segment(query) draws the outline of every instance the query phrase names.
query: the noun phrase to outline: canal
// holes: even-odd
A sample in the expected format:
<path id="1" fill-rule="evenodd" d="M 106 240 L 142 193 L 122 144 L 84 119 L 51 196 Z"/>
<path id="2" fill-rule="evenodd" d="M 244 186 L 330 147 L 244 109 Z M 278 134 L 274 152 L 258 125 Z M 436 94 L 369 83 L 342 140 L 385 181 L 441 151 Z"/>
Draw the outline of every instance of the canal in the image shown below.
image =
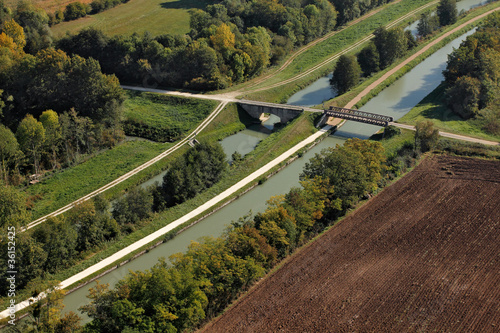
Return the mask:
<path id="1" fill-rule="evenodd" d="M 155 264 L 160 257 L 168 257 L 172 254 L 185 251 L 191 242 L 203 236 L 219 236 L 227 225 L 250 212 L 255 213 L 263 211 L 267 200 L 272 196 L 286 193 L 292 187 L 299 185 L 299 176 L 305 163 L 323 148 L 331 147 L 344 142 L 347 138 L 354 137 L 367 138 L 377 131 L 380 127 L 360 123 L 348 122 L 334 135 L 328 137 L 308 152 L 270 179 L 217 212 L 177 236 L 140 257 L 100 278 L 100 283 L 109 283 L 112 287 L 131 270 L 145 270 Z M 405 114 L 442 81 L 441 71 L 445 66 L 448 54 L 465 39 L 470 32 L 459 37 L 428 58 L 374 98 L 361 109 L 392 116 L 397 119 Z M 72 311 L 81 315 L 77 309 L 88 302 L 86 297 L 89 287 L 84 287 L 66 296 L 64 300 L 65 307 L 64 312 Z M 324 93 L 314 93 L 325 89 L 324 84 L 317 84 L 315 89 L 307 88 L 307 105 L 320 104 L 325 100 Z M 255 147 L 255 138 L 240 138 L 233 142 L 226 142 L 231 148 L 226 149 L 226 153 L 233 153 L 235 147 Z M 84 318 L 85 323 L 89 318 Z M 318 96 L 316 100 L 312 96 Z"/>

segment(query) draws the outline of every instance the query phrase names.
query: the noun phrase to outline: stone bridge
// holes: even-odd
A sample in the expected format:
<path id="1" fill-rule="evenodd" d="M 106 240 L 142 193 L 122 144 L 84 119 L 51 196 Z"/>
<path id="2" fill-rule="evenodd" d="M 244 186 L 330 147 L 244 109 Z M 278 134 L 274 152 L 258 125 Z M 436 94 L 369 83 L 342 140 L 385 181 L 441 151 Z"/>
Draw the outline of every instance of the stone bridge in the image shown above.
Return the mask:
<path id="1" fill-rule="evenodd" d="M 282 123 L 286 123 L 300 115 L 304 110 L 315 112 L 323 112 L 323 110 L 314 109 L 291 105 L 262 102 L 247 100 L 240 100 L 239 103 L 246 112 L 252 117 L 256 119 L 260 118 L 261 114 L 265 113 L 269 113 L 275 115 L 279 117 Z"/>

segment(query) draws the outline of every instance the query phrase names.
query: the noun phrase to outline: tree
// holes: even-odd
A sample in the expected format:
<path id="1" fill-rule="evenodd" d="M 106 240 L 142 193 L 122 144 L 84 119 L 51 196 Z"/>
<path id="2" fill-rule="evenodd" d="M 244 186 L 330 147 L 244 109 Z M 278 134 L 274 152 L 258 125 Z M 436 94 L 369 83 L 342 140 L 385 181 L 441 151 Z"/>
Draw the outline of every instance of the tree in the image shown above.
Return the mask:
<path id="1" fill-rule="evenodd" d="M 374 34 L 375 34 L 374 42 L 377 48 L 378 52 L 380 56 L 380 66 L 382 69 L 385 68 L 391 64 L 398 58 L 402 57 L 407 50 L 408 44 L 404 31 L 401 27 L 397 27 L 387 31 L 384 27 L 378 29 Z"/>
<path id="2" fill-rule="evenodd" d="M 376 47 L 374 43 L 370 42 L 366 47 L 361 50 L 357 56 L 357 59 L 365 77 L 367 77 L 376 72 L 380 70 L 380 57 Z"/>
<path id="3" fill-rule="evenodd" d="M 189 150 L 186 154 L 175 161 L 163 179 L 162 190 L 168 205 L 174 205 L 185 201 L 195 196 L 202 191 L 212 186 L 220 180 L 227 167 L 226 155 L 219 143 L 215 143 L 202 142 Z"/>
<path id="4" fill-rule="evenodd" d="M 350 207 L 362 197 L 376 188 L 377 182 L 380 178 L 385 158 L 382 146 L 378 143 L 373 143 L 367 140 L 350 139 L 342 146 L 338 145 L 334 148 L 325 149 L 314 157 L 307 163 L 301 176 L 301 179 L 312 178 L 319 176 L 323 179 L 328 179 L 329 186 L 334 188 L 333 196 L 329 195 L 330 204 L 326 211 L 334 214 L 340 210 L 344 210 Z"/>
<path id="5" fill-rule="evenodd" d="M 76 20 L 77 19 L 83 17 L 87 15 L 87 6 L 84 4 L 78 1 L 70 3 L 66 6 L 66 7 L 64 11 L 64 17 L 66 21 Z"/>
<path id="6" fill-rule="evenodd" d="M 114 203 L 112 214 L 116 221 L 120 224 L 125 224 L 129 223 L 134 224 L 143 219 L 148 218 L 152 211 L 153 201 L 153 196 L 151 192 L 139 186 L 137 186 L 131 190 L 125 195 Z"/>
<path id="7" fill-rule="evenodd" d="M 227 230 L 226 230 L 224 238 L 226 239 L 227 246 L 234 255 L 240 258 L 245 259 L 251 258 L 267 269 L 271 268 L 275 263 L 277 259 L 277 249 L 273 247 L 268 243 L 266 238 L 253 226 L 253 222 L 249 222 L 241 224 L 236 222 Z"/>
<path id="8" fill-rule="evenodd" d="M 61 317 L 61 312 L 64 307 L 63 300 L 66 293 L 63 289 L 59 288 L 59 281 L 52 280 L 48 281 L 43 281 L 40 279 L 36 279 L 29 284 L 28 289 L 37 301 L 32 303 L 29 309 L 29 316 L 32 322 L 23 323 L 22 331 L 27 333 L 44 332 L 56 332 L 60 333 L 71 332 L 79 333 L 81 328 L 79 324 L 81 318 L 72 312 L 67 313 Z M 43 297 L 41 294 L 43 291 Z"/>
<path id="9" fill-rule="evenodd" d="M 0 227 L 11 226 L 20 227 L 18 226 L 23 226 L 27 223 L 30 216 L 26 209 L 26 200 L 24 195 L 14 188 L 10 186 L 3 185 L 0 181 Z"/>
<path id="10" fill-rule="evenodd" d="M 357 61 L 356 57 L 351 55 L 341 55 L 336 65 L 333 73 L 333 77 L 330 79 L 330 83 L 334 89 L 336 89 L 339 95 L 344 93 L 356 86 L 360 79 L 361 72 L 361 68 Z"/>
<path id="11" fill-rule="evenodd" d="M 436 144 L 439 138 L 439 130 L 434 128 L 434 124 L 429 120 L 424 120 L 416 123 L 415 142 L 415 147 L 420 147 L 421 152 L 425 152 L 431 150 Z"/>
<path id="12" fill-rule="evenodd" d="M 210 36 L 210 38 L 215 50 L 222 51 L 234 48 L 235 40 L 235 35 L 231 31 L 230 27 L 223 23 L 216 30 L 214 35 Z"/>
<path id="13" fill-rule="evenodd" d="M 44 272 L 43 267 L 47 259 L 47 255 L 40 243 L 35 240 L 28 232 L 18 232 L 15 239 L 16 257 L 16 266 L 17 270 L 16 279 L 16 288 L 19 289 L 24 288 L 29 282 L 38 277 L 43 276 Z M 7 252 L 9 246 L 7 241 L 3 241 L 1 247 L 2 256 L 0 259 L 0 263 L 5 267 L 0 275 L 0 280 L 1 294 L 6 296 L 9 289 L 7 277 L 9 276 L 7 267 L 8 251 Z"/>
<path id="14" fill-rule="evenodd" d="M 57 153 L 59 149 L 60 140 L 62 139 L 61 128 L 59 121 L 59 116 L 54 110 L 48 110 L 44 111 L 40 117 L 40 121 L 45 129 L 45 151 L 50 151 L 50 158 L 53 170 L 57 165 Z"/>
<path id="15" fill-rule="evenodd" d="M 77 253 L 75 249 L 78 235 L 74 228 L 59 218 L 49 218 L 34 231 L 33 236 L 42 246 L 42 247 L 47 254 L 47 259 L 44 265 L 44 271 L 51 273 L 54 273 L 61 269 L 70 266 L 75 261 Z"/>
<path id="16" fill-rule="evenodd" d="M 180 270 L 188 270 L 191 266 L 193 273 L 202 284 L 201 290 L 204 292 L 208 300 L 208 304 L 205 311 L 208 317 L 220 312 L 223 309 L 235 298 L 238 293 L 264 274 L 264 269 L 252 259 L 244 260 L 233 255 L 223 239 L 215 239 L 206 237 L 200 242 L 195 242 L 191 243 L 186 254 L 175 255 L 171 257 L 173 266 Z"/>
<path id="17" fill-rule="evenodd" d="M 98 245 L 104 241 L 104 232 L 101 220 L 97 214 L 93 202 L 88 200 L 75 206 L 68 214 L 67 219 L 67 223 L 76 229 L 77 235 L 75 248 L 77 252 L 82 252 L 90 249 Z"/>
<path id="18" fill-rule="evenodd" d="M 479 110 L 479 105 L 481 94 L 481 82 L 479 79 L 468 76 L 462 76 L 450 87 L 446 91 L 446 98 L 448 106 L 452 109 L 451 110 L 465 119 L 471 118 L 478 114 Z"/>
<path id="19" fill-rule="evenodd" d="M 312 179 L 306 179 L 301 181 L 302 188 L 293 187 L 285 196 L 285 200 L 284 205 L 288 212 L 294 217 L 297 228 L 295 239 L 295 244 L 300 244 L 304 241 L 305 235 L 312 231 L 312 229 L 316 222 L 322 218 L 326 200 L 328 196 L 332 196 L 333 194 L 327 180 L 325 180 L 320 177 L 316 177 Z"/>
<path id="20" fill-rule="evenodd" d="M 455 23 L 457 19 L 457 13 L 456 0 L 440 0 L 440 1 L 437 8 L 437 15 L 439 19 L 439 24 L 442 26 L 450 25 Z"/>
<path id="21" fill-rule="evenodd" d="M 425 37 L 433 33 L 439 26 L 439 20 L 437 15 L 434 15 L 430 13 L 422 13 L 419 21 L 417 27 L 417 32 L 419 36 L 424 37 Z"/>
<path id="22" fill-rule="evenodd" d="M 26 45 L 25 50 L 27 53 L 34 54 L 43 49 L 50 47 L 52 44 L 52 34 L 48 24 L 49 22 L 49 17 L 43 9 L 38 9 L 30 1 L 20 1 L 16 9 L 14 19 L 23 28 L 26 39 Z"/>
<path id="23" fill-rule="evenodd" d="M 45 138 L 45 130 L 41 122 L 34 119 L 32 115 L 28 114 L 21 122 L 18 127 L 16 133 L 16 137 L 20 145 L 22 151 L 27 155 L 32 157 L 33 161 L 34 172 L 37 174 L 39 170 L 40 150 L 44 142 Z"/>
<path id="24" fill-rule="evenodd" d="M 3 32 L 8 36 L 12 38 L 16 46 L 16 51 L 19 53 L 23 53 L 23 50 L 26 45 L 26 40 L 24 32 L 24 29 L 17 23 L 12 19 L 11 20 L 4 23 Z"/>
<path id="25" fill-rule="evenodd" d="M 289 252 L 295 248 L 298 230 L 295 219 L 284 206 L 285 202 L 285 197 L 282 195 L 270 198 L 267 202 L 267 209 L 262 213 L 258 213 L 255 217 L 255 226 L 264 237 L 266 237 L 267 241 L 272 247 L 277 249 L 278 253 L 278 257 L 282 258 L 286 256 Z"/>
<path id="26" fill-rule="evenodd" d="M 8 166 L 16 162 L 19 157 L 21 153 L 19 149 L 19 145 L 15 136 L 10 129 L 1 124 L 0 125 L 0 158 L 2 165 L 2 177 L 5 183 L 8 184 L 8 176 L 9 172 L 8 170 Z"/>
<path id="27" fill-rule="evenodd" d="M 12 13 L 11 9 L 5 5 L 4 0 L 0 1 L 0 26 L 2 26 L 4 22 L 9 21 L 7 20 L 11 19 Z"/>

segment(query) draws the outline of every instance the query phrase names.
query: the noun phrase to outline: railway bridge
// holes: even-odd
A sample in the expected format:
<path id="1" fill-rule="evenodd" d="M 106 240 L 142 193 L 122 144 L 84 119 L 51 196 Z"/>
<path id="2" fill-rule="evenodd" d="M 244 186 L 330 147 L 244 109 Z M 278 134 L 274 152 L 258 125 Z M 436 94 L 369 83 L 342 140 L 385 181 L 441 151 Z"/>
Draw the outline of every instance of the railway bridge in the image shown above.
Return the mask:
<path id="1" fill-rule="evenodd" d="M 331 106 L 329 109 L 323 110 L 293 105 L 272 103 L 247 100 L 239 100 L 238 102 L 247 113 L 252 117 L 258 119 L 262 113 L 269 113 L 280 117 L 281 123 L 285 123 L 298 116 L 304 111 L 323 113 L 323 115 L 317 127 L 322 127 L 329 117 L 332 117 L 355 121 L 385 127 L 394 119 L 391 117 L 358 110 Z"/>

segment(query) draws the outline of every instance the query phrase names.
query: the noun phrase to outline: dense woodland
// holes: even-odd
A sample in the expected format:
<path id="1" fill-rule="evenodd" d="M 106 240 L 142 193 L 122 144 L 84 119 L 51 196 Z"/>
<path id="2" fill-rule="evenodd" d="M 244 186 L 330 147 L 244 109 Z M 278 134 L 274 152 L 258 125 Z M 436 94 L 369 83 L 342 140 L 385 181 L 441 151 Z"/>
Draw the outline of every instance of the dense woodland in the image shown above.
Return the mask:
<path id="1" fill-rule="evenodd" d="M 79 161 L 81 156 L 105 147 L 111 147 L 124 137 L 121 127 L 121 104 L 124 98 L 118 79 L 113 75 L 103 74 L 99 64 L 95 59 L 81 57 L 77 55 L 70 56 L 61 50 L 53 49 L 46 14 L 27 2 L 21 2 L 14 12 L 0 3 L 0 138 L 1 178 L 4 183 L 18 185 L 25 174 L 37 174 L 43 169 L 53 169 L 74 164 Z"/>

